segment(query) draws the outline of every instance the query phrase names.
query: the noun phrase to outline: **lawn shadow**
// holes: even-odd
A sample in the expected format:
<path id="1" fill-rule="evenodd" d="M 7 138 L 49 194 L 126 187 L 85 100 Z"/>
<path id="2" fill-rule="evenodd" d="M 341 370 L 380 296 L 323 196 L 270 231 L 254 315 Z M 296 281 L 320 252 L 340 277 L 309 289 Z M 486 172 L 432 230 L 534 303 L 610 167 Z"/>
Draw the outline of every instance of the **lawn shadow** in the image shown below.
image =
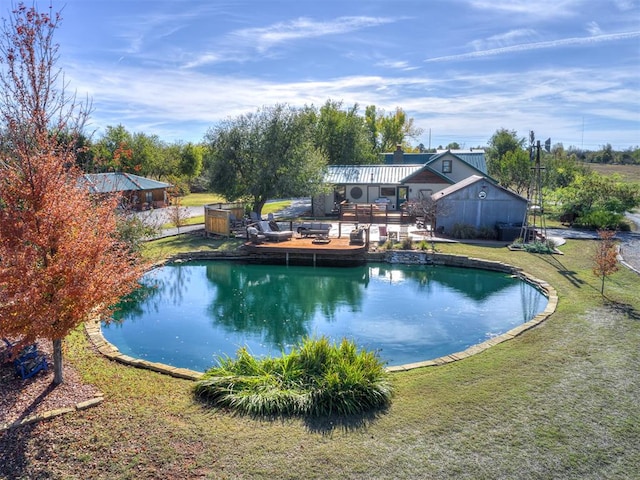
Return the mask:
<path id="1" fill-rule="evenodd" d="M 0 462 L 0 478 L 5 478 L 9 479 L 18 478 L 33 478 L 28 468 L 31 462 L 29 457 L 34 453 L 26 454 L 32 449 L 31 442 L 33 438 L 33 432 L 37 424 L 33 423 L 17 428 L 11 428 L 0 433 L 0 458 L 2 458 L 2 462 Z M 51 478 L 43 472 L 41 478 Z M 38 452 L 45 456 L 46 452 Z"/>
<path id="2" fill-rule="evenodd" d="M 31 462 L 29 457 L 34 455 L 33 450 L 33 432 L 38 422 L 31 422 L 26 424 L 8 428 L 0 433 L 0 456 L 3 460 L 0 464 L 0 478 L 33 478 L 28 468 Z M 56 384 L 50 383 L 46 388 L 23 409 L 18 417 L 11 423 L 18 422 L 29 417 L 55 388 Z M 20 389 L 27 387 L 29 382 L 19 382 L 11 381 L 15 386 L 7 388 L 7 384 L 3 382 L 2 391 L 3 395 L 10 394 L 14 402 L 20 398 Z M 39 458 L 47 455 L 44 445 L 35 455 Z M 48 474 L 41 472 L 42 476 L 37 478 L 49 478 Z"/>
<path id="3" fill-rule="evenodd" d="M 577 272 L 568 269 L 557 257 L 557 255 L 547 254 L 535 254 L 537 258 L 541 259 L 556 269 L 558 273 L 564 277 L 575 287 L 580 288 L 587 283 L 578 277 Z"/>
<path id="4" fill-rule="evenodd" d="M 383 415 L 387 413 L 389 407 L 384 407 L 365 412 L 359 414 L 345 415 L 317 415 L 291 414 L 253 414 L 240 411 L 227 407 L 220 407 L 208 400 L 195 397 L 195 403 L 200 405 L 202 411 L 211 414 L 218 414 L 218 413 L 235 417 L 241 417 L 250 418 L 256 421 L 273 423 L 277 422 L 294 421 L 300 420 L 310 432 L 325 435 L 329 435 L 337 430 L 345 432 L 360 430 L 366 428 L 376 421 Z"/>
<path id="5" fill-rule="evenodd" d="M 640 320 L 640 313 L 632 305 L 616 301 L 605 297 L 605 306 L 609 308 L 618 313 L 621 313 L 633 320 Z"/>
<path id="6" fill-rule="evenodd" d="M 348 415 L 314 416 L 308 416 L 303 418 L 303 422 L 308 430 L 313 433 L 318 433 L 324 435 L 329 435 L 338 430 L 344 432 L 350 432 L 365 429 L 379 419 L 383 415 L 387 413 L 388 409 L 387 407 L 358 414 Z"/>

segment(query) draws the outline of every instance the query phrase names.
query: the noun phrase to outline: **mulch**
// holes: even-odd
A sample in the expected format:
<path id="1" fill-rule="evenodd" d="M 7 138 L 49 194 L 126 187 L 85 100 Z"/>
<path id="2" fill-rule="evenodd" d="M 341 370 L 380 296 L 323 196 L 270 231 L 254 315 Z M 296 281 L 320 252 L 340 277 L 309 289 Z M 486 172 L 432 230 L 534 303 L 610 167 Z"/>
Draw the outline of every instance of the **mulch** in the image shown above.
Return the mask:
<path id="1" fill-rule="evenodd" d="M 73 408 L 80 403 L 102 395 L 97 388 L 82 381 L 81 377 L 71 364 L 63 361 L 63 383 L 57 386 L 53 384 L 52 347 L 52 342 L 46 340 L 38 342 L 38 347 L 45 355 L 49 364 L 49 370 L 38 372 L 34 377 L 24 380 L 16 374 L 13 362 L 5 363 L 0 366 L 0 426 L 13 423 L 30 417 L 66 407 Z"/>

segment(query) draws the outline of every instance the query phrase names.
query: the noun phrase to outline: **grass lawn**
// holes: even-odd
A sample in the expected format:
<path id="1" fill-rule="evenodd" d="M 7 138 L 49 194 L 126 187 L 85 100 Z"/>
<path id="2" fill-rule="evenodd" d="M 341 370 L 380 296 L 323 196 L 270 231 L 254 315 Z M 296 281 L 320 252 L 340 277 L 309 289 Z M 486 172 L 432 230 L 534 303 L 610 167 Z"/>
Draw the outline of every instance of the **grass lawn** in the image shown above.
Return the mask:
<path id="1" fill-rule="evenodd" d="M 192 193 L 181 198 L 180 201 L 181 206 L 187 207 L 194 206 L 200 206 L 213 203 L 223 203 L 227 201 L 224 198 L 216 194 L 210 193 Z M 270 213 L 274 213 L 282 209 L 287 207 L 291 204 L 291 200 L 284 200 L 280 201 L 275 201 L 265 204 L 262 211 L 262 215 L 265 216 Z"/>
<path id="2" fill-rule="evenodd" d="M 624 268 L 607 279 L 605 290 L 608 302 L 599 295 L 599 280 L 592 275 L 591 241 L 569 241 L 560 248 L 565 255 L 538 255 L 498 248 L 453 244 L 438 245 L 440 251 L 498 260 L 523 267 L 534 276 L 548 281 L 557 289 L 560 301 L 557 311 L 542 325 L 483 353 L 456 363 L 393 374 L 398 393 L 388 411 L 358 417 L 309 419 L 291 418 L 264 419 L 239 416 L 210 409 L 192 399 L 191 382 L 109 362 L 94 352 L 80 329 L 66 340 L 65 358 L 74 364 L 85 380 L 94 384 L 106 395 L 103 405 L 1 434 L 2 455 L 18 456 L 19 471 L 6 472 L 3 478 L 130 479 L 146 478 L 385 479 L 637 479 L 640 462 L 640 312 L 640 277 Z M 153 247 L 158 255 L 188 247 L 187 242 L 167 241 Z"/>
<path id="3" fill-rule="evenodd" d="M 212 193 L 208 193 L 192 193 L 180 198 L 180 205 L 185 207 L 200 206 L 213 203 L 223 203 L 227 201 L 224 198 L 216 194 Z"/>

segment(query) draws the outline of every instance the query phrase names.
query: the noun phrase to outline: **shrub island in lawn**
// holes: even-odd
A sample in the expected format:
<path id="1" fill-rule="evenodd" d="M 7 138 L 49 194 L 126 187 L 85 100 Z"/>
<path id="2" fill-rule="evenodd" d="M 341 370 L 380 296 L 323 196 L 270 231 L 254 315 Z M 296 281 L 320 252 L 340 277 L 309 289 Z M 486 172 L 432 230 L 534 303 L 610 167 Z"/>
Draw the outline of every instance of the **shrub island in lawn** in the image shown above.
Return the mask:
<path id="1" fill-rule="evenodd" d="M 340 344 L 331 343 L 325 336 L 317 339 L 305 339 L 289 353 L 279 357 L 255 358 L 244 347 L 238 350 L 236 358 L 220 357 L 217 366 L 207 371 L 194 387 L 194 394 L 218 407 L 229 408 L 239 413 L 253 415 L 294 415 L 309 416 L 358 414 L 388 407 L 394 392 L 390 376 L 376 353 L 358 349 L 354 342 L 343 339 Z"/>

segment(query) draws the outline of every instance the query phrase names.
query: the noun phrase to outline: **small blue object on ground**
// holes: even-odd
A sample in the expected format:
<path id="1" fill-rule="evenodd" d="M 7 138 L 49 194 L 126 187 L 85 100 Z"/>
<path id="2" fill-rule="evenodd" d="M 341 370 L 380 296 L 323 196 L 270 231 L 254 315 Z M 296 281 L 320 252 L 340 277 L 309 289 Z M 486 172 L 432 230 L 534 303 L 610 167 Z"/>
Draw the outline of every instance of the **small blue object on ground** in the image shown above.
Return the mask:
<path id="1" fill-rule="evenodd" d="M 45 355 L 37 349 L 37 344 L 32 344 L 23 349 L 14 361 L 16 373 L 18 375 L 23 379 L 29 379 L 39 372 L 48 370 L 48 364 Z M 11 355 L 11 349 L 13 348 L 13 344 L 6 339 L 3 339 L 9 356 Z"/>

